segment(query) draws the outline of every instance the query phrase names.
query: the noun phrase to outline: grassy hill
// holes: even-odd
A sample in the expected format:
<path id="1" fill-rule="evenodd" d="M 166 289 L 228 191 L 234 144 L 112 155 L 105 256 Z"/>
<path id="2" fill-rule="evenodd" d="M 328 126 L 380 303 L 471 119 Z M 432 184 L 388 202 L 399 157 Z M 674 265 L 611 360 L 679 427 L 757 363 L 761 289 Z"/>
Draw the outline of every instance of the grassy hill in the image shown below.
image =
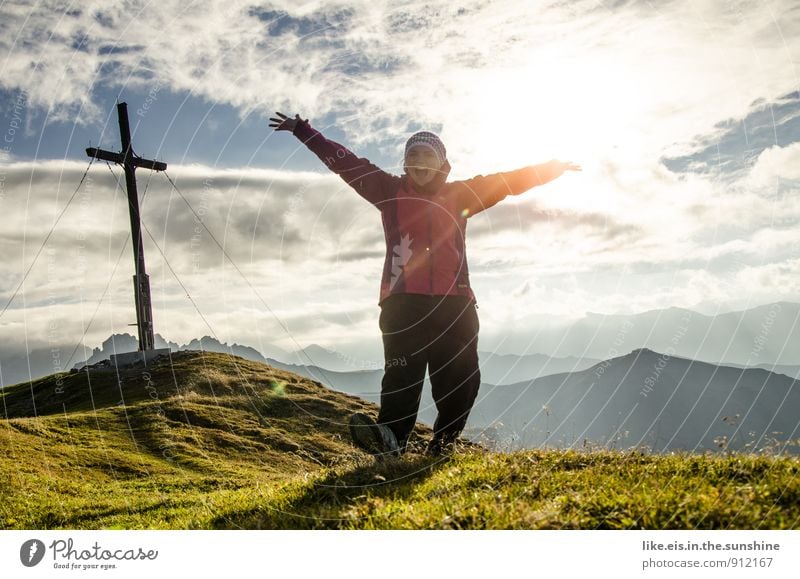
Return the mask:
<path id="1" fill-rule="evenodd" d="M 489 453 L 471 445 L 450 458 L 432 459 L 419 453 L 431 431 L 420 425 L 411 452 L 401 459 L 378 461 L 351 446 L 345 425 L 349 414 L 357 410 L 375 413 L 376 408 L 357 398 L 329 390 L 315 382 L 272 367 L 223 354 L 181 352 L 147 369 L 100 369 L 54 376 L 5 388 L 0 396 L 6 418 L 0 425 L 0 528 L 176 528 L 392 528 L 550 529 L 641 528 L 651 529 L 718 528 L 800 528 L 800 464 L 796 458 L 746 455 L 645 455 L 639 452 L 579 451 L 531 451 L 506 454 Z"/>

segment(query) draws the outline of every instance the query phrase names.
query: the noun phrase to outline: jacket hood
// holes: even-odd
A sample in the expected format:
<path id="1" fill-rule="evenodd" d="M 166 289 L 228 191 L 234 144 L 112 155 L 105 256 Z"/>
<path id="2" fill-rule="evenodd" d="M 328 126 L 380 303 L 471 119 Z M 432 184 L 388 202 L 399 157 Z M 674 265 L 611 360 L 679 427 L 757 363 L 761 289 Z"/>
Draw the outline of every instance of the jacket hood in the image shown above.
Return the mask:
<path id="1" fill-rule="evenodd" d="M 404 165 L 403 185 L 407 188 L 412 188 L 421 193 L 432 195 L 436 193 L 446 182 L 452 167 L 446 159 L 432 180 L 423 186 L 417 185 L 408 173 L 408 167 Z"/>

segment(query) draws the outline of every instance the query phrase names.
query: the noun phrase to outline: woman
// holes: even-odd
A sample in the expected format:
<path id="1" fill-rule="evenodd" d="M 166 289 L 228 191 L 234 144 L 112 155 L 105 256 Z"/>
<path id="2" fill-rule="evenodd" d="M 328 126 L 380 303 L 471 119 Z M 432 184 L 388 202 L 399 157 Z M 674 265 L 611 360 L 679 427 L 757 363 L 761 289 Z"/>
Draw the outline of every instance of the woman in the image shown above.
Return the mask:
<path id="1" fill-rule="evenodd" d="M 427 367 L 438 414 L 427 453 L 435 456 L 451 449 L 465 425 L 481 384 L 477 348 L 479 325 L 476 299 L 470 287 L 465 245 L 467 219 L 506 198 L 551 181 L 569 170 L 580 170 L 579 166 L 555 160 L 513 171 L 447 183 L 450 168 L 444 145 L 437 135 L 426 131 L 413 134 L 406 143 L 403 176 L 389 174 L 313 129 L 307 120 L 278 113 L 269 124 L 277 131 L 291 131 L 336 174 L 381 212 L 387 248 L 380 291 L 379 306 L 385 360 L 378 422 L 359 412 L 350 419 L 350 430 L 355 444 L 373 454 L 403 454 L 415 424 Z"/>

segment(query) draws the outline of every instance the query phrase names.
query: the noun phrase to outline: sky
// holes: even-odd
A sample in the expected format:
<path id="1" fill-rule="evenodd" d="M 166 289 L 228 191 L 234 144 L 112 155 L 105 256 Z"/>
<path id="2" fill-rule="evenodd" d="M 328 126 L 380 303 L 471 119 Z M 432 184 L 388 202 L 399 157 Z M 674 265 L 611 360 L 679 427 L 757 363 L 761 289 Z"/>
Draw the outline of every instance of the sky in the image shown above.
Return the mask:
<path id="1" fill-rule="evenodd" d="M 89 167 L 86 146 L 120 150 L 115 103 L 127 101 L 136 153 L 168 163 L 167 174 L 137 170 L 156 332 L 179 344 L 206 334 L 266 351 L 319 344 L 348 353 L 355 367 L 381 363 L 378 293 L 385 248 L 379 212 L 334 175 L 291 134 L 271 132 L 266 119 L 275 111 L 300 114 L 325 134 L 388 171 L 400 174 L 404 142 L 414 130 L 435 130 L 446 144 L 454 180 L 558 159 L 578 163 L 583 169 L 509 199 L 469 220 L 466 249 L 481 322 L 480 350 L 522 353 L 527 345 L 504 337 L 591 312 L 612 314 L 682 306 L 711 314 L 800 299 L 800 76 L 800 5 L 793 1 L 621 1 L 531 2 L 522 0 L 423 2 L 345 0 L 341 2 L 21 2 L 0 4 L 0 209 L 3 219 L 0 277 L 0 336 L 6 352 L 84 343 L 93 348 L 114 332 L 135 332 L 129 221 L 120 167 L 97 161 Z"/>

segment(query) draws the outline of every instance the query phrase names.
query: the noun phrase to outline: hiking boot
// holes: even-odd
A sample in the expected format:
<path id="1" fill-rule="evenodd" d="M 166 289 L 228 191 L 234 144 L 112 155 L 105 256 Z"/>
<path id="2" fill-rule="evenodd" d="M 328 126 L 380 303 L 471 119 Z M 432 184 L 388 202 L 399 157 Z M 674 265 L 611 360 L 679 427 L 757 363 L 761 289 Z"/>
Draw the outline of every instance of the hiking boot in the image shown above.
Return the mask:
<path id="1" fill-rule="evenodd" d="M 354 444 L 366 452 L 378 456 L 399 456 L 400 452 L 399 444 L 393 431 L 386 425 L 377 423 L 371 418 L 365 414 L 359 412 L 352 415 L 349 422 L 349 430 Z"/>
<path id="2" fill-rule="evenodd" d="M 454 453 L 456 449 L 456 441 L 451 439 L 445 440 L 435 437 L 429 442 L 425 451 L 425 455 L 432 457 L 448 456 Z"/>

